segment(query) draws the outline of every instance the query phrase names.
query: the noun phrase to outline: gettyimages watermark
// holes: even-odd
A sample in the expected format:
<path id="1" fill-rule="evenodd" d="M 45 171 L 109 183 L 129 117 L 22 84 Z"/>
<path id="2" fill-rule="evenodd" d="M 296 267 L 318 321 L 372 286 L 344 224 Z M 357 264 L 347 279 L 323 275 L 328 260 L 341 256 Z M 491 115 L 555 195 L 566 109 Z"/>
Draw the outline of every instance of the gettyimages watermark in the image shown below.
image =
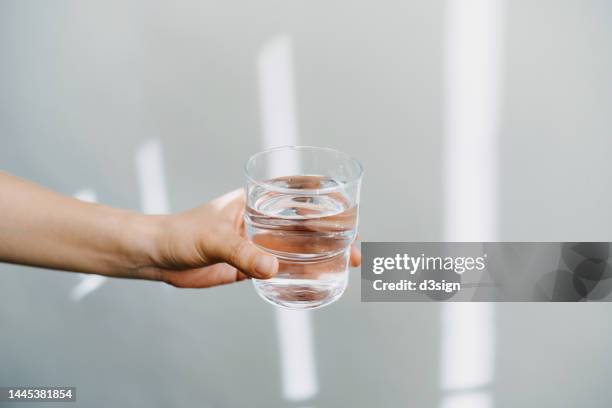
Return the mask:
<path id="1" fill-rule="evenodd" d="M 560 302 L 601 301 L 612 301 L 612 289 L 611 244 L 606 242 L 551 242 L 489 243 L 457 242 L 433 243 L 362 242 L 363 255 L 361 291 L 362 302 L 397 301 L 481 301 L 485 302 L 498 301 L 518 302 L 529 301 Z"/>

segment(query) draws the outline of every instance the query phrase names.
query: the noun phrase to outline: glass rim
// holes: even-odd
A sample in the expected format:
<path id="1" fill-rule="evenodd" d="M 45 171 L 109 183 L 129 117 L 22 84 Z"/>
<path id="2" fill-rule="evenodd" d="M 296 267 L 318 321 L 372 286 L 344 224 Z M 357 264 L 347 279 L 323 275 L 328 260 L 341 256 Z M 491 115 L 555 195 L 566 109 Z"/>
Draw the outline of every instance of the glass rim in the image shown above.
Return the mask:
<path id="1" fill-rule="evenodd" d="M 336 149 L 326 147 L 322 147 L 298 145 L 285 145 L 263 150 L 252 155 L 246 162 L 243 169 L 246 177 L 248 181 L 272 191 L 289 193 L 300 192 L 300 194 L 319 194 L 343 190 L 347 187 L 360 182 L 364 173 L 363 165 L 352 156 Z M 250 175 L 249 171 L 249 167 L 254 160 L 263 155 L 278 151 L 292 151 L 303 151 L 307 150 L 314 151 L 323 151 L 338 154 L 348 161 L 355 164 L 358 171 L 356 176 L 337 186 L 323 188 L 321 189 L 297 189 L 282 187 L 269 183 L 265 180 L 257 180 Z"/>

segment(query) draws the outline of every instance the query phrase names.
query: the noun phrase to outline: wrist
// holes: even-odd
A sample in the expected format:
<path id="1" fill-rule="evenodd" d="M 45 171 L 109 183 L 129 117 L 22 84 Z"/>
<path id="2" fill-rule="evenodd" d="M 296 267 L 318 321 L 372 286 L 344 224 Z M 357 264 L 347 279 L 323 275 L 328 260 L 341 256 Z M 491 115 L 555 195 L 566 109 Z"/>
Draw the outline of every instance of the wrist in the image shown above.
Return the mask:
<path id="1" fill-rule="evenodd" d="M 160 280 L 160 276 L 159 270 L 156 266 L 159 251 L 159 247 L 164 229 L 164 221 L 169 216 L 161 215 L 147 215 L 136 213 L 131 213 L 126 221 L 126 234 L 122 237 L 124 241 L 123 246 L 125 249 L 126 266 L 128 277 L 132 278 L 152 280 Z"/>

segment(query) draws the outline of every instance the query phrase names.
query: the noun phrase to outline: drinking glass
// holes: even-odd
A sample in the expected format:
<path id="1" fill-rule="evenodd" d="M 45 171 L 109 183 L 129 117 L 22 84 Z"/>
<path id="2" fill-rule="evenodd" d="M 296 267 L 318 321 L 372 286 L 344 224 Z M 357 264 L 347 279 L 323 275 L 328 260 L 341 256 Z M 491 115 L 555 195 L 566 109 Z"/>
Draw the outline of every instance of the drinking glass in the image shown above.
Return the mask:
<path id="1" fill-rule="evenodd" d="M 263 151 L 252 156 L 246 163 L 247 194 L 245 214 L 245 230 L 250 240 L 262 250 L 275 256 L 279 261 L 279 273 L 272 278 L 264 280 L 252 279 L 255 289 L 262 298 L 273 304 L 293 309 L 304 309 L 320 307 L 332 303 L 342 295 L 348 283 L 348 266 L 351 246 L 356 236 L 360 187 L 363 171 L 361 164 L 350 156 L 334 149 L 302 146 L 286 146 Z"/>

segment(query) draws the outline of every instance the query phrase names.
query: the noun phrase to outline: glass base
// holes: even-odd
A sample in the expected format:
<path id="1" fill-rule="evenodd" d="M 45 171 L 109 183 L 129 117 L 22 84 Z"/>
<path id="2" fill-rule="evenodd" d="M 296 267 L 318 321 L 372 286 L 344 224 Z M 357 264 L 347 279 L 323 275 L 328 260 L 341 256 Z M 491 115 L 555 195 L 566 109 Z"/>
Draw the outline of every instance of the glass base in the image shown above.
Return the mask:
<path id="1" fill-rule="evenodd" d="M 327 260 L 316 262 L 293 262 L 285 260 L 279 260 L 279 272 L 275 277 L 266 280 L 252 279 L 253 283 L 257 293 L 265 300 L 272 304 L 291 309 L 312 309 L 321 307 L 332 303 L 339 299 L 346 289 L 348 281 L 348 262 L 349 250 Z"/>

